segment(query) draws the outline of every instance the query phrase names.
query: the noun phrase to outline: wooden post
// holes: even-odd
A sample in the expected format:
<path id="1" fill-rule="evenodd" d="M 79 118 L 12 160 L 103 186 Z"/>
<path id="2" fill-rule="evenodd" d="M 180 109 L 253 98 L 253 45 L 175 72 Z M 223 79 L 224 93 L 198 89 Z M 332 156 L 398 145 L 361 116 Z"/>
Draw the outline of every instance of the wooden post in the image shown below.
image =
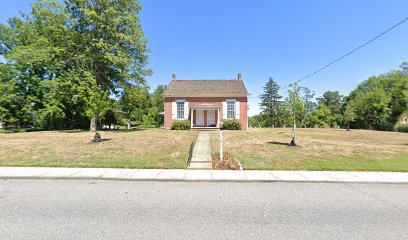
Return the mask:
<path id="1" fill-rule="evenodd" d="M 220 160 L 222 163 L 223 159 L 223 138 L 222 131 L 220 128 Z"/>

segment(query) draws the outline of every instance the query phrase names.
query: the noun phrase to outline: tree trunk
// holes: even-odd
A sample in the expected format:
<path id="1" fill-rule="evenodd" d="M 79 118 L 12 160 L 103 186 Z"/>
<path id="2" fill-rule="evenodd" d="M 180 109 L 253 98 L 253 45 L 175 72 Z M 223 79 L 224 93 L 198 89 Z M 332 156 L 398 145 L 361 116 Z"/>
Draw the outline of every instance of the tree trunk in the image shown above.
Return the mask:
<path id="1" fill-rule="evenodd" d="M 347 131 L 350 131 L 350 121 L 348 121 L 347 127 Z"/>
<path id="2" fill-rule="evenodd" d="M 294 118 L 293 131 L 293 135 L 292 139 L 290 143 L 290 146 L 297 146 L 296 141 L 296 115 L 294 111 Z"/>
<path id="3" fill-rule="evenodd" d="M 93 132 L 97 131 L 97 126 L 96 117 L 95 115 L 91 118 L 90 123 L 90 131 L 95 131 Z"/>

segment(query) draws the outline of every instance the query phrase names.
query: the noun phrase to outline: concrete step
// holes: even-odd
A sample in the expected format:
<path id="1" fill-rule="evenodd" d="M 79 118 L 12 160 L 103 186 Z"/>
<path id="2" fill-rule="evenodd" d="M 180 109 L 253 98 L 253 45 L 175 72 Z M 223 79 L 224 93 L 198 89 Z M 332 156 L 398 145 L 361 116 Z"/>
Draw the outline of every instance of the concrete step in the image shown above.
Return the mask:
<path id="1" fill-rule="evenodd" d="M 199 163 L 195 162 L 191 162 L 189 168 L 190 169 L 212 169 L 212 164 L 207 162 L 203 163 L 201 162 Z"/>
<path id="2" fill-rule="evenodd" d="M 190 162 L 212 162 L 212 159 L 209 157 L 192 157 Z"/>

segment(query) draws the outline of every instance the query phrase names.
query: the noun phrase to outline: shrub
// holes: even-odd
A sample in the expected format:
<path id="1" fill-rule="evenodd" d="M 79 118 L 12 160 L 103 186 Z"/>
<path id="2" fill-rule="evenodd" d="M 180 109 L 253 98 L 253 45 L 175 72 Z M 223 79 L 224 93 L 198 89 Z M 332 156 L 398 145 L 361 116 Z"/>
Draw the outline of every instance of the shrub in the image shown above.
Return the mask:
<path id="1" fill-rule="evenodd" d="M 408 134 L 408 124 L 397 124 L 395 128 L 396 131 L 401 132 L 407 132 Z"/>
<path id="2" fill-rule="evenodd" d="M 189 124 L 191 124 L 189 120 L 174 120 L 171 129 L 174 130 L 189 130 L 191 125 Z"/>
<path id="3" fill-rule="evenodd" d="M 239 121 L 232 119 L 224 119 L 223 122 L 222 129 L 229 130 L 241 130 L 241 123 L 240 125 Z"/>
<path id="4" fill-rule="evenodd" d="M 217 151 L 217 153 L 213 154 L 212 159 L 213 159 L 212 163 L 213 169 L 222 169 L 239 170 L 240 168 L 238 161 L 235 158 L 232 153 L 227 152 L 223 152 L 223 160 L 221 163 L 220 159 L 220 155 Z"/>

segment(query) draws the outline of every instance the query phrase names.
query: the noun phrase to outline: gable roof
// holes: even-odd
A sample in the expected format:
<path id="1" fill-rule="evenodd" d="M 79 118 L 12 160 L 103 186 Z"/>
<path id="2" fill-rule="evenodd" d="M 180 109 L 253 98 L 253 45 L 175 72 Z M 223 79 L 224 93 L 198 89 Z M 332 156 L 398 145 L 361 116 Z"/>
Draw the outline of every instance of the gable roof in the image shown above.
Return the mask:
<path id="1" fill-rule="evenodd" d="M 172 80 L 169 85 L 166 89 L 163 95 L 166 97 L 245 97 L 249 95 L 249 94 L 242 80 Z"/>

